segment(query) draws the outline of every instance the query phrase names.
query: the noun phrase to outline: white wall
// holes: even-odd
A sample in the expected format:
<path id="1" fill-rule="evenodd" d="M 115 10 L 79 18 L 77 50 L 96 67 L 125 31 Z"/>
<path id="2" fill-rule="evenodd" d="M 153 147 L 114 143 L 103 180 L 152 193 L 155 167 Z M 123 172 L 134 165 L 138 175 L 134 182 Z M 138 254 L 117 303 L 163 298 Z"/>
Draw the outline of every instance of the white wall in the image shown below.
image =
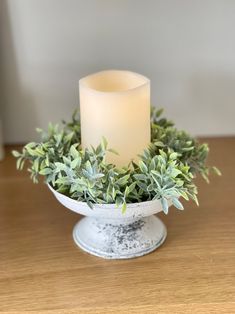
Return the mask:
<path id="1" fill-rule="evenodd" d="M 5 142 L 23 142 L 35 138 L 35 126 L 45 127 L 49 120 L 54 122 L 68 117 L 78 103 L 78 80 L 85 75 L 99 70 L 112 68 L 133 70 L 150 77 L 152 85 L 152 103 L 158 106 L 164 106 L 166 114 L 175 121 L 180 128 L 185 128 L 194 134 L 203 135 L 235 134 L 235 0 L 68 0 L 1 0 L 1 36 L 2 112 Z"/>

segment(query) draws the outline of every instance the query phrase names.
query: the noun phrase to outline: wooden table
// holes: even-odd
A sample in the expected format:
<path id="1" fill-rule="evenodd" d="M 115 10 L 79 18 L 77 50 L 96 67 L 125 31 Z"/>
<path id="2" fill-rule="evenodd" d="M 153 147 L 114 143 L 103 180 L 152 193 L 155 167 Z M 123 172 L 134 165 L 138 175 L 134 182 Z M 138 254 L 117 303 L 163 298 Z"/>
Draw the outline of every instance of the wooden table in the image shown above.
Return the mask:
<path id="1" fill-rule="evenodd" d="M 185 204 L 186 211 L 178 211 L 172 208 L 168 216 L 160 214 L 168 229 L 168 236 L 164 245 L 154 252 L 144 257 L 131 260 L 105 260 L 86 254 L 76 247 L 72 239 L 72 228 L 80 217 L 76 214 L 62 207 L 55 199 L 44 184 L 35 185 L 29 180 L 27 172 L 16 172 L 15 167 L 15 160 L 10 154 L 11 147 L 7 147 L 7 155 L 4 161 L 0 163 L 0 312 L 23 313 L 30 310 L 34 313 L 152 313 L 235 313 L 235 138 L 219 138 L 215 139 L 206 139 L 211 147 L 210 163 L 219 166 L 224 176 L 211 178 L 212 184 L 208 185 L 202 180 L 198 178 L 200 209 L 191 203 Z"/>

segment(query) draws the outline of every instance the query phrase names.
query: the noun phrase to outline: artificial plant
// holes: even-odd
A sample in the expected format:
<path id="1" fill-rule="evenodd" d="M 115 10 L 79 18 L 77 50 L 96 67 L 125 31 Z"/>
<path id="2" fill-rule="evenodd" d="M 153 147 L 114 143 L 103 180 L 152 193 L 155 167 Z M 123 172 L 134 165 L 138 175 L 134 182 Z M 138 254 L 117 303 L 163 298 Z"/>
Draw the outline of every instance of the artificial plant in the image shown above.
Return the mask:
<path id="1" fill-rule="evenodd" d="M 80 122 L 77 112 L 72 116 L 72 120 L 68 123 L 64 122 L 62 126 L 49 124 L 48 131 L 37 129 L 41 136 L 41 142 L 31 142 L 24 146 L 21 152 L 13 151 L 13 155 L 17 158 L 17 168 L 21 170 L 27 161 L 29 171 L 34 182 L 38 182 L 38 175 L 45 176 L 45 181 L 57 191 L 79 201 L 85 202 L 92 208 L 93 204 L 114 203 L 118 206 L 122 206 L 122 211 L 125 212 L 127 203 L 143 202 L 156 199 L 160 200 L 164 212 L 168 213 L 169 202 L 182 211 L 183 206 L 179 199 L 182 197 L 187 200 L 191 199 L 198 204 L 197 195 L 197 188 L 194 182 L 196 175 L 200 173 L 208 182 L 208 176 L 211 170 L 220 175 L 220 171 L 215 167 L 207 167 L 206 162 L 209 150 L 208 144 L 201 144 L 193 137 L 184 131 L 178 130 L 171 121 L 161 117 L 163 111 L 152 108 L 151 117 L 151 143 L 140 156 L 138 164 L 132 160 L 128 166 L 120 168 L 106 162 L 106 151 L 117 153 L 110 147 L 104 137 L 99 146 L 82 150 L 81 144 Z"/>

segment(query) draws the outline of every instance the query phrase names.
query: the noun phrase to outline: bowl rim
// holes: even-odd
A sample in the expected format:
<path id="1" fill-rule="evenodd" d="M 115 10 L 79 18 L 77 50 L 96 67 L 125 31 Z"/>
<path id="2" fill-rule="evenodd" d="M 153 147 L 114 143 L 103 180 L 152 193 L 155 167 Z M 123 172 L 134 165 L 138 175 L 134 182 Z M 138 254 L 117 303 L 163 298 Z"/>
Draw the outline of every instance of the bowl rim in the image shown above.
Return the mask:
<path id="1" fill-rule="evenodd" d="M 88 203 L 84 202 L 78 201 L 67 196 L 57 191 L 48 183 L 47 184 L 48 187 L 54 195 L 64 199 L 65 200 L 73 203 L 77 205 L 86 206 L 89 208 L 91 208 L 86 204 Z M 153 205 L 154 203 L 160 205 L 162 210 L 161 200 L 157 199 L 156 200 L 152 200 L 148 201 L 131 203 L 127 203 L 127 209 L 133 209 L 137 207 L 148 207 Z M 106 203 L 104 204 L 94 203 L 94 208 L 107 209 L 114 208 L 112 209 L 120 210 L 121 206 L 117 207 L 115 203 Z M 169 200 L 168 201 L 170 204 Z"/>

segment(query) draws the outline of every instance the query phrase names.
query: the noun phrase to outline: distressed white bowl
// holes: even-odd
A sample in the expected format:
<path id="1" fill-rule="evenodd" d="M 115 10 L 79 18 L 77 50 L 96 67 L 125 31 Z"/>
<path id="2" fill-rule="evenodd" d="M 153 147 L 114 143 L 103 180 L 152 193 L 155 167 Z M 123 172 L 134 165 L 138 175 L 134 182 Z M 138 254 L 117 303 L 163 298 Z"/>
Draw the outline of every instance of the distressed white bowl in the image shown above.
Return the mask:
<path id="1" fill-rule="evenodd" d="M 163 243 L 167 234 L 166 228 L 162 221 L 154 215 L 162 210 L 161 202 L 158 200 L 136 203 L 127 204 L 126 212 L 123 214 L 120 207 L 118 207 L 114 204 L 94 204 L 92 209 L 84 202 L 80 202 L 72 199 L 56 191 L 49 185 L 47 185 L 59 202 L 67 208 L 86 217 L 81 219 L 75 226 L 73 232 L 73 237 L 76 244 L 85 251 L 91 254 L 101 257 L 111 259 L 123 259 L 132 258 L 144 255 L 153 251 Z"/>

